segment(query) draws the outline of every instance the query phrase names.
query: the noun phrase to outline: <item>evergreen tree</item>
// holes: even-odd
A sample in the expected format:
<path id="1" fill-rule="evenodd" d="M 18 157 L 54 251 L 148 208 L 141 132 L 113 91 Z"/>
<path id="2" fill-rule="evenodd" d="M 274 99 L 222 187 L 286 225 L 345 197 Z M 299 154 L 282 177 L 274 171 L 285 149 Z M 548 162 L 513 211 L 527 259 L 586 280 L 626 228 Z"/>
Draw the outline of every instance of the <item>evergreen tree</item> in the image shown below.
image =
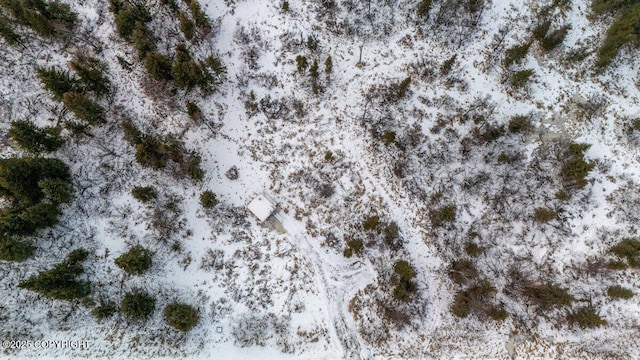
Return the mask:
<path id="1" fill-rule="evenodd" d="M 347 242 L 347 246 L 343 252 L 344 256 L 349 258 L 353 256 L 354 254 L 357 256 L 362 256 L 363 242 L 360 238 L 356 238 L 354 239 L 349 239 Z"/>
<path id="2" fill-rule="evenodd" d="M 0 233 L 15 235 L 33 235 L 37 230 L 55 225 L 58 221 L 60 211 L 56 204 L 42 202 L 23 208 L 17 207 L 11 208 L 8 212 L 0 214 Z"/>
<path id="3" fill-rule="evenodd" d="M 53 203 L 57 204 L 64 203 L 70 203 L 72 196 L 71 186 L 69 182 L 65 180 L 57 179 L 46 178 L 38 182 L 39 186 L 42 190 L 44 197 Z"/>
<path id="4" fill-rule="evenodd" d="M 441 65 L 440 69 L 440 73 L 443 75 L 448 75 L 451 71 L 452 70 L 457 58 L 457 54 L 454 54 L 453 56 L 448 59 Z"/>
<path id="5" fill-rule="evenodd" d="M 208 209 L 215 207 L 217 205 L 218 201 L 217 201 L 215 193 L 209 190 L 205 190 L 207 191 L 202 192 L 200 196 L 200 203 L 203 208 Z"/>
<path id="6" fill-rule="evenodd" d="M 59 213 L 58 202 L 70 199 L 70 176 L 68 167 L 58 159 L 30 158 L 9 158 L 0 160 L 0 196 L 9 201 L 11 205 L 0 210 L 0 236 L 23 235 L 32 235 L 39 229 L 57 224 Z"/>
<path id="7" fill-rule="evenodd" d="M 54 28 L 50 21 L 43 14 L 36 10 L 25 7 L 23 10 L 24 16 L 29 26 L 38 34 L 44 37 L 54 37 L 55 33 Z"/>
<path id="8" fill-rule="evenodd" d="M 411 77 L 407 77 L 401 82 L 397 85 L 397 88 L 396 99 L 400 100 L 405 98 L 409 90 L 409 87 L 411 83 Z"/>
<path id="9" fill-rule="evenodd" d="M 633 297 L 634 293 L 631 289 L 625 288 L 619 285 L 613 285 L 615 286 L 610 286 L 607 290 L 607 295 L 612 298 L 617 299 L 629 299 Z"/>
<path id="10" fill-rule="evenodd" d="M 510 80 L 510 84 L 515 88 L 521 88 L 525 86 L 529 81 L 534 74 L 534 71 L 531 69 L 524 69 L 526 70 L 515 71 L 512 75 Z"/>
<path id="11" fill-rule="evenodd" d="M 92 309 L 91 314 L 99 320 L 106 319 L 111 317 L 119 310 L 115 302 L 102 299 L 99 305 Z"/>
<path id="12" fill-rule="evenodd" d="M 329 80 L 333 71 L 333 66 L 332 57 L 330 56 L 328 57 L 327 57 L 324 64 L 325 68 L 325 73 L 328 81 Z"/>
<path id="13" fill-rule="evenodd" d="M 394 268 L 394 272 L 399 276 L 401 280 L 410 280 L 416 277 L 416 273 L 415 269 L 406 261 L 404 260 L 400 260 L 395 263 Z"/>
<path id="14" fill-rule="evenodd" d="M 0 260 L 9 261 L 21 262 L 26 260 L 31 257 L 36 248 L 29 242 L 22 240 L 14 236 L 10 236 L 8 237 L 4 237 L 0 239 Z"/>
<path id="15" fill-rule="evenodd" d="M 609 248 L 609 252 L 610 252 L 617 256 L 621 259 L 626 259 L 629 266 L 636 268 L 640 268 L 640 241 L 636 238 L 625 238 L 613 246 Z M 626 263 L 625 266 L 626 269 Z"/>
<path id="16" fill-rule="evenodd" d="M 155 51 L 156 49 L 155 39 L 152 33 L 144 23 L 140 22 L 136 22 L 134 29 L 132 33 L 132 40 L 137 51 L 140 59 L 145 59 L 146 55 Z"/>
<path id="17" fill-rule="evenodd" d="M 200 67 L 202 70 L 202 76 L 198 84 L 198 85 L 204 93 L 210 93 L 216 90 L 217 88 L 222 82 L 227 72 L 226 68 L 219 58 L 215 56 L 208 56 L 204 61 L 200 61 Z"/>
<path id="18" fill-rule="evenodd" d="M 192 40 L 195 34 L 195 24 L 191 19 L 190 20 L 186 14 L 181 12 L 179 15 L 180 27 L 184 35 L 187 40 Z"/>
<path id="19" fill-rule="evenodd" d="M 133 197 L 142 202 L 142 203 L 146 203 L 151 201 L 157 198 L 157 192 L 155 188 L 151 186 L 147 186 L 143 187 L 134 187 L 131 192 Z"/>
<path id="20" fill-rule="evenodd" d="M 130 42 L 132 35 L 133 31 L 138 20 L 134 12 L 129 9 L 123 9 L 115 14 L 115 21 L 116 29 L 119 35 L 124 39 Z"/>
<path id="21" fill-rule="evenodd" d="M 368 231 L 369 230 L 373 230 L 377 228 L 380 224 L 380 220 L 379 216 L 375 215 L 368 217 L 363 223 L 363 229 Z"/>
<path id="22" fill-rule="evenodd" d="M 115 264 L 129 274 L 136 275 L 140 275 L 147 271 L 151 267 L 152 263 L 152 257 L 151 252 L 147 249 L 138 245 L 133 247 L 127 252 L 123 254 L 119 257 L 115 259 Z"/>
<path id="23" fill-rule="evenodd" d="M 202 119 L 202 111 L 199 106 L 196 103 L 189 101 L 186 103 L 187 113 L 192 120 L 197 121 L 198 121 Z"/>
<path id="24" fill-rule="evenodd" d="M 150 22 L 152 19 L 151 15 L 147 9 L 141 4 L 132 5 L 132 3 L 118 0 L 112 0 L 110 9 L 115 15 L 115 19 L 116 29 L 119 35 L 124 39 L 131 42 L 133 34 L 138 22 L 144 24 Z"/>
<path id="25" fill-rule="evenodd" d="M 198 1 L 194 0 L 187 0 L 188 6 L 196 25 L 206 33 L 211 30 L 211 25 L 208 18 L 207 18 Z"/>
<path id="26" fill-rule="evenodd" d="M 201 156 L 194 152 L 190 152 L 189 154 L 180 164 L 183 173 L 190 177 L 192 179 L 198 181 L 202 181 L 204 177 L 205 173 L 201 166 Z"/>
<path id="27" fill-rule="evenodd" d="M 126 120 L 121 124 L 125 133 L 125 139 L 136 148 L 136 160 L 140 165 L 157 169 L 164 169 L 170 160 L 178 165 L 178 170 L 177 174 L 187 176 L 199 181 L 204 177 L 204 171 L 201 167 L 201 158 L 196 152 L 188 152 L 184 149 L 184 145 L 172 136 L 168 136 L 164 138 L 142 133 L 133 124 L 130 120 Z"/>
<path id="28" fill-rule="evenodd" d="M 70 300 L 84 297 L 90 294 L 90 282 L 77 280 L 77 277 L 81 275 L 84 271 L 82 263 L 88 258 L 88 252 L 83 249 L 78 249 L 71 252 L 64 261 L 56 265 L 51 269 L 32 276 L 19 284 L 20 288 L 31 290 L 52 298 L 62 300 Z"/>
<path id="29" fill-rule="evenodd" d="M 433 0 L 422 0 L 418 3 L 417 12 L 418 17 L 422 18 L 426 18 L 428 16 L 431 9 Z"/>
<path id="30" fill-rule="evenodd" d="M 390 245 L 394 243 L 399 237 L 399 228 L 396 222 L 391 222 L 385 227 L 384 232 L 384 238 L 386 243 Z"/>
<path id="31" fill-rule="evenodd" d="M 172 303 L 165 307 L 163 311 L 164 318 L 169 325 L 180 331 L 187 332 L 197 325 L 199 320 L 199 311 L 192 306 L 181 303 Z"/>
<path id="32" fill-rule="evenodd" d="M 164 168 L 171 157 L 169 146 L 163 143 L 156 137 L 149 135 L 144 135 L 141 140 L 136 146 L 136 161 L 143 166 L 152 168 L 157 170 Z"/>
<path id="33" fill-rule="evenodd" d="M 11 122 L 11 126 L 8 132 L 9 137 L 25 150 L 34 153 L 54 151 L 64 144 L 64 140 L 60 138 L 60 130 L 53 127 L 38 128 L 34 123 L 24 120 L 20 120 Z"/>
<path id="34" fill-rule="evenodd" d="M 72 30 L 77 22 L 77 14 L 71 10 L 70 6 L 57 0 L 47 2 L 46 9 L 44 13 L 47 18 L 51 21 L 53 25 L 56 30 L 57 35 L 61 35 L 61 31 L 64 30 L 68 31 Z"/>
<path id="35" fill-rule="evenodd" d="M 80 85 L 78 80 L 70 75 L 69 72 L 50 67 L 51 68 L 36 68 L 37 75 L 46 89 L 50 91 L 55 99 L 61 102 L 65 93 L 78 90 Z"/>
<path id="36" fill-rule="evenodd" d="M 571 295 L 569 294 L 567 290 L 551 283 L 531 285 L 524 288 L 524 295 L 539 306 L 540 309 L 547 310 L 553 307 L 570 305 L 576 299 Z"/>
<path id="37" fill-rule="evenodd" d="M 169 57 L 156 52 L 151 52 L 146 55 L 145 62 L 145 68 L 147 72 L 150 76 L 156 80 L 163 80 L 168 81 L 173 79 L 172 74 L 172 62 Z"/>
<path id="38" fill-rule="evenodd" d="M 178 13 L 180 9 L 176 1 L 174 0 L 160 0 L 161 3 L 169 8 L 172 12 L 174 14 Z"/>
<path id="39" fill-rule="evenodd" d="M 72 11 L 69 5 L 56 1 L 46 2 L 42 0 L 3 0 L 3 4 L 14 16 L 17 22 L 21 24 L 32 28 L 35 32 L 44 37 L 57 37 L 69 33 L 75 25 L 77 20 L 77 14 Z"/>
<path id="40" fill-rule="evenodd" d="M 577 324 L 580 328 L 585 329 L 589 329 L 607 325 L 609 323 L 600 317 L 597 310 L 593 305 L 589 304 L 590 305 L 583 306 L 571 312 L 567 317 L 567 319 L 572 325 Z"/>
<path id="41" fill-rule="evenodd" d="M 86 96 L 82 94 L 74 92 L 66 92 L 63 97 L 63 102 L 66 107 L 75 114 L 77 118 L 86 122 L 92 125 L 97 125 L 104 124 L 106 121 L 105 109 L 101 106 Z"/>
<path id="42" fill-rule="evenodd" d="M 80 55 L 70 62 L 71 67 L 79 77 L 82 84 L 83 89 L 94 92 L 95 95 L 100 96 L 108 95 L 111 91 L 112 86 L 109 78 L 105 75 L 107 66 L 104 62 L 92 57 Z"/>
<path id="43" fill-rule="evenodd" d="M 121 304 L 121 309 L 125 316 L 130 320 L 146 320 L 152 315 L 155 309 L 155 298 L 150 295 L 146 292 L 140 289 L 136 289 L 125 295 Z"/>
<path id="44" fill-rule="evenodd" d="M 394 298 L 401 301 L 406 302 L 410 301 L 411 297 L 411 293 L 415 292 L 415 286 L 412 280 L 416 277 L 416 271 L 406 260 L 400 260 L 395 263 L 394 268 L 395 275 L 392 281 L 396 284 L 393 293 Z"/>
<path id="45" fill-rule="evenodd" d="M 319 66 L 317 60 L 316 61 L 315 59 L 310 68 L 310 75 L 311 77 L 314 81 L 318 79 L 319 75 Z"/>
<path id="46" fill-rule="evenodd" d="M 22 0 L 0 0 L 0 4 L 6 11 L 12 15 L 16 22 L 23 25 L 27 25 L 28 23 L 25 17 L 24 13 Z"/>
<path id="47" fill-rule="evenodd" d="M 188 50 L 184 44 L 179 44 L 176 49 L 176 58 L 172 70 L 172 75 L 175 84 L 178 88 L 185 89 L 188 91 L 192 90 L 200 81 L 204 76 L 202 68 L 193 60 Z"/>
<path id="48" fill-rule="evenodd" d="M 308 66 L 308 61 L 306 57 L 301 55 L 298 55 L 296 58 L 297 70 L 300 73 L 304 73 L 304 72 Z"/>
<path id="49" fill-rule="evenodd" d="M 12 25 L 9 21 L 4 19 L 0 19 L 0 34 L 9 45 L 16 45 L 21 42 L 21 38 L 14 30 Z"/>
<path id="50" fill-rule="evenodd" d="M 143 135 L 139 129 L 135 126 L 131 120 L 126 119 L 122 122 L 121 126 L 123 130 L 124 134 L 124 138 L 130 145 L 134 146 L 140 144 L 142 141 Z"/>
<path id="51" fill-rule="evenodd" d="M 507 49 L 505 52 L 504 66 L 507 67 L 511 66 L 511 65 L 519 62 L 525 58 L 532 43 L 531 41 L 519 45 L 515 45 Z"/>
<path id="52" fill-rule="evenodd" d="M 61 161 L 57 159 L 25 157 L 27 158 L 16 158 L 0 159 L 0 195 L 11 200 L 15 205 L 31 205 L 39 202 L 44 196 L 39 185 L 40 180 L 47 179 L 59 179 L 69 183 L 71 178 L 68 167 Z"/>

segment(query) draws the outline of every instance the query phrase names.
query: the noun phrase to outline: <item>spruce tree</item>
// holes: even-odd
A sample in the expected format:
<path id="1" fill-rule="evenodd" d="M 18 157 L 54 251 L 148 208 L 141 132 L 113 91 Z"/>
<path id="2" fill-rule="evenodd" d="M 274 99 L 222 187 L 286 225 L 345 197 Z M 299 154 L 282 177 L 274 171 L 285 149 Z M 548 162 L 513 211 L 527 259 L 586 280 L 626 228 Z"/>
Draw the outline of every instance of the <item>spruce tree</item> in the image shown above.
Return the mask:
<path id="1" fill-rule="evenodd" d="M 152 33 L 144 23 L 140 22 L 136 22 L 134 29 L 132 33 L 132 40 L 137 51 L 140 59 L 145 59 L 146 55 L 156 50 L 156 40 Z"/>
<path id="2" fill-rule="evenodd" d="M 189 91 L 193 89 L 203 77 L 203 70 L 194 60 L 191 56 L 187 48 L 184 44 L 179 44 L 176 49 L 176 58 L 172 70 L 172 76 L 177 87 Z"/>
<path id="3" fill-rule="evenodd" d="M 51 92 L 55 100 L 62 101 L 64 93 L 70 92 L 78 90 L 80 85 L 79 80 L 74 77 L 67 71 L 59 70 L 54 67 L 50 67 L 48 68 L 36 68 L 37 75 L 43 84 L 45 88 Z"/>
<path id="4" fill-rule="evenodd" d="M 0 34 L 9 45 L 16 45 L 21 43 L 21 37 L 14 31 L 13 24 L 9 21 L 4 19 L 0 19 Z"/>
<path id="5" fill-rule="evenodd" d="M 410 301 L 411 297 L 411 293 L 415 292 L 415 286 L 412 280 L 416 277 L 416 271 L 406 260 L 400 260 L 395 263 L 394 268 L 395 275 L 393 281 L 396 285 L 393 291 L 393 295 L 395 299 L 405 302 Z"/>
<path id="6" fill-rule="evenodd" d="M 52 298 L 62 300 L 71 300 L 87 296 L 90 292 L 90 284 L 86 281 L 82 281 L 77 279 L 84 271 L 83 263 L 89 255 L 87 251 L 83 249 L 76 249 L 70 253 L 64 261 L 56 265 L 51 269 L 32 276 L 19 284 L 20 288 L 31 290 Z"/>
<path id="7" fill-rule="evenodd" d="M 60 130 L 53 127 L 49 127 L 39 128 L 32 122 L 24 120 L 20 120 L 16 121 L 13 121 L 8 132 L 9 137 L 19 146 L 23 149 L 33 153 L 47 152 L 54 151 L 64 144 L 64 140 L 60 136 Z"/>
<path id="8" fill-rule="evenodd" d="M 155 309 L 155 298 L 150 295 L 145 291 L 140 289 L 136 289 L 125 295 L 121 303 L 121 310 L 126 317 L 130 320 L 146 320 L 152 315 Z"/>
<path id="9" fill-rule="evenodd" d="M 60 213 L 58 203 L 70 200 L 71 192 L 69 168 L 58 159 L 38 158 L 9 158 L 0 160 L 0 196 L 9 201 L 11 205 L 2 209 L 0 213 L 0 236 L 27 235 L 33 235 L 37 230 L 57 224 Z"/>
<path id="10" fill-rule="evenodd" d="M 59 204 L 62 203 L 70 203 L 72 196 L 71 185 L 68 181 L 60 179 L 56 179 L 46 178 L 38 182 L 38 185 L 42 190 L 44 197 L 53 203 Z"/>
<path id="11" fill-rule="evenodd" d="M 151 186 L 146 186 L 142 187 L 134 187 L 131 192 L 133 197 L 143 203 L 147 203 L 157 198 L 158 194 L 155 188 Z"/>
<path id="12" fill-rule="evenodd" d="M 147 271 L 151 267 L 152 263 L 152 256 L 151 252 L 147 249 L 139 245 L 133 247 L 127 252 L 123 254 L 119 257 L 115 259 L 115 264 L 129 274 L 136 275 L 140 275 Z"/>
<path id="13" fill-rule="evenodd" d="M 25 19 L 30 27 L 38 34 L 43 37 L 54 37 L 55 33 L 54 28 L 49 19 L 41 13 L 39 11 L 25 7 L 23 10 Z"/>
<path id="14" fill-rule="evenodd" d="M 180 27 L 184 35 L 187 40 L 192 40 L 195 34 L 195 24 L 191 19 L 190 20 L 186 14 L 181 12 L 179 15 Z"/>
<path id="15" fill-rule="evenodd" d="M 74 92 L 66 92 L 63 97 L 63 102 L 66 107 L 75 114 L 77 118 L 86 122 L 91 125 L 97 125 L 104 124 L 106 121 L 105 109 L 100 105 L 86 96 L 82 94 Z"/>
<path id="16" fill-rule="evenodd" d="M 61 161 L 57 159 L 46 158 L 24 157 L 26 158 L 16 158 L 0 159 L 0 195 L 11 200 L 15 205 L 31 205 L 40 202 L 44 195 L 39 185 L 40 180 L 47 179 L 59 179 L 69 183 L 71 178 L 68 167 Z"/>
<path id="17" fill-rule="evenodd" d="M 199 311 L 191 305 L 180 303 L 173 303 L 168 305 L 164 308 L 163 313 L 166 322 L 171 326 L 178 330 L 185 332 L 190 330 L 198 324 L 199 318 Z"/>
<path id="18" fill-rule="evenodd" d="M 333 71 L 333 66 L 332 57 L 330 56 L 328 57 L 327 57 L 324 64 L 325 68 L 325 73 L 328 81 L 329 80 Z"/>
<path id="19" fill-rule="evenodd" d="M 107 66 L 104 62 L 92 57 L 80 55 L 70 62 L 71 67 L 79 77 L 84 91 L 92 91 L 95 95 L 100 96 L 108 95 L 111 91 L 112 87 L 111 82 L 106 75 Z"/>
<path id="20" fill-rule="evenodd" d="M 145 62 L 145 68 L 147 72 L 150 76 L 156 80 L 162 80 L 167 81 L 172 80 L 172 62 L 169 57 L 159 53 L 155 52 L 151 52 L 146 55 Z"/>
<path id="21" fill-rule="evenodd" d="M 34 251 L 35 251 L 35 247 L 29 242 L 25 240 L 20 240 L 18 237 L 12 236 L 0 238 L 0 260 L 9 261 L 21 262 L 26 260 L 31 257 Z"/>

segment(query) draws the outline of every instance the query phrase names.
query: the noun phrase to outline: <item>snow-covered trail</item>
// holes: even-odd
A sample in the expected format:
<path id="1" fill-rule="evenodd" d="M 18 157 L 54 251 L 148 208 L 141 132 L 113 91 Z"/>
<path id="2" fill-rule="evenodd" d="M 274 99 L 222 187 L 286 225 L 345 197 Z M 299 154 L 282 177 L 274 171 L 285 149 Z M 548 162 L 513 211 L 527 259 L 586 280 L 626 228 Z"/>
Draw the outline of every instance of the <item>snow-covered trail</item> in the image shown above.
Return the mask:
<path id="1" fill-rule="evenodd" d="M 300 253 L 307 255 L 313 264 L 321 297 L 325 300 L 327 320 L 330 322 L 331 334 L 336 344 L 340 344 L 343 359 L 369 359 L 371 355 L 348 311 L 348 305 L 351 298 L 375 278 L 375 273 L 369 261 L 340 261 L 332 258 L 340 258 L 326 253 L 320 243 L 310 241 L 313 239 L 305 230 L 301 224 L 291 217 L 283 217 L 281 223 L 291 237 L 293 243 L 301 249 Z"/>
<path id="2" fill-rule="evenodd" d="M 430 303 L 436 310 L 448 307 L 436 294 L 445 292 L 442 279 L 435 275 L 437 269 L 441 266 L 442 260 L 436 253 L 436 249 L 428 243 L 424 229 L 420 228 L 423 224 L 419 218 L 421 210 L 407 202 L 407 197 L 393 196 L 398 193 L 393 190 L 392 184 L 375 175 L 366 167 L 359 163 L 358 170 L 365 183 L 373 189 L 377 195 L 381 196 L 390 211 L 389 215 L 399 226 L 403 240 L 403 246 L 418 271 L 419 284 L 428 284 L 429 288 L 425 289 Z M 439 312 L 431 312 L 431 319 L 425 319 L 426 328 L 436 328 L 441 322 Z M 360 148 L 352 148 L 361 159 L 365 158 L 364 149 Z M 434 304 L 435 300 L 441 303 Z"/>
<path id="3" fill-rule="evenodd" d="M 330 119 L 339 118 L 344 121 L 331 121 L 333 128 L 328 132 L 334 134 L 340 144 L 340 148 L 344 153 L 345 161 L 351 164 L 351 170 L 358 175 L 369 194 L 382 199 L 383 208 L 388 209 L 387 217 L 396 222 L 400 230 L 406 259 L 415 267 L 418 273 L 418 283 L 426 286 L 420 288 L 421 298 L 425 300 L 430 308 L 429 318 L 422 319 L 423 329 L 434 330 L 442 325 L 442 314 L 447 311 L 449 305 L 448 298 L 440 295 L 448 293 L 445 282 L 440 275 L 443 260 L 429 240 L 426 230 L 431 224 L 425 224 L 428 218 L 423 205 L 415 203 L 394 184 L 392 178 L 387 178 L 381 161 L 371 149 L 371 137 L 362 123 L 363 112 L 372 111 L 370 104 L 366 104 L 366 94 L 373 79 L 380 79 L 381 74 L 393 74 L 403 67 L 396 64 L 373 65 L 363 67 L 354 72 L 346 73 L 332 85 L 332 105 L 319 110 Z M 356 44 L 343 43 L 335 45 L 335 54 L 340 58 L 345 59 L 349 58 L 350 51 Z"/>

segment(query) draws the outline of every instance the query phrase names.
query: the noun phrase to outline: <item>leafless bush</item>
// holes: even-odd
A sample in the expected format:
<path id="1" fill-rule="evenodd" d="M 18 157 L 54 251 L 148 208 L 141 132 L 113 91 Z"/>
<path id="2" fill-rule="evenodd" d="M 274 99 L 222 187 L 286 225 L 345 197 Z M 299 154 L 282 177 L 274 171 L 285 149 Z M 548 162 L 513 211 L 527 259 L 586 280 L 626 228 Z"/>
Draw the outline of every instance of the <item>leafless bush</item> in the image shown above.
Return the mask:
<path id="1" fill-rule="evenodd" d="M 480 21 L 486 9 L 490 3 L 490 0 L 466 0 L 462 1 L 454 0 L 444 0 L 440 2 L 439 7 L 434 12 L 433 22 L 434 28 L 439 34 L 455 44 L 460 45 L 464 42 L 470 40 Z"/>
<path id="2" fill-rule="evenodd" d="M 216 250 L 208 249 L 206 255 L 202 259 L 200 268 L 206 271 L 217 270 L 221 270 L 224 265 L 224 251 L 220 250 Z"/>
<path id="3" fill-rule="evenodd" d="M 247 65 L 250 70 L 255 71 L 259 70 L 258 60 L 260 56 L 260 50 L 255 46 L 249 46 L 247 49 L 242 52 L 242 55 L 244 59 L 245 64 Z"/>
<path id="4" fill-rule="evenodd" d="M 307 111 L 306 111 L 304 102 L 298 99 L 293 99 L 292 101 L 292 105 L 294 116 L 299 119 L 303 118 L 307 115 Z"/>
<path id="5" fill-rule="evenodd" d="M 591 120 L 594 116 L 601 116 L 606 109 L 608 104 L 608 100 L 605 96 L 597 94 L 591 94 L 587 99 L 581 98 L 574 98 L 577 114 L 580 118 L 587 120 Z"/>
<path id="6" fill-rule="evenodd" d="M 159 204 L 154 210 L 150 222 L 151 227 L 155 230 L 159 240 L 166 242 L 174 236 L 179 231 L 184 227 L 185 219 L 180 219 L 181 212 L 177 198 L 170 197 L 164 204 Z"/>
<path id="7" fill-rule="evenodd" d="M 286 104 L 282 99 L 278 99 L 272 100 L 269 94 L 259 101 L 260 110 L 264 113 L 266 117 L 270 119 L 274 119 L 283 118 L 287 116 L 289 110 Z"/>
<path id="8" fill-rule="evenodd" d="M 232 334 L 235 340 L 235 344 L 242 347 L 259 346 L 266 346 L 268 340 L 277 336 L 277 341 L 281 342 L 283 338 L 287 337 L 289 332 L 289 321 L 285 318 L 279 318 L 275 315 L 271 313 L 267 314 L 254 314 L 253 313 L 243 315 L 236 321 L 232 330 Z"/>
<path id="9" fill-rule="evenodd" d="M 234 39 L 240 44 L 245 46 L 252 45 L 262 46 L 263 40 L 261 35 L 261 31 L 256 25 L 251 25 L 249 29 L 244 26 L 239 27 L 236 31 L 234 35 Z"/>
<path id="10" fill-rule="evenodd" d="M 225 174 L 226 177 L 231 180 L 237 180 L 239 177 L 239 173 L 238 168 L 234 165 L 226 171 Z"/>

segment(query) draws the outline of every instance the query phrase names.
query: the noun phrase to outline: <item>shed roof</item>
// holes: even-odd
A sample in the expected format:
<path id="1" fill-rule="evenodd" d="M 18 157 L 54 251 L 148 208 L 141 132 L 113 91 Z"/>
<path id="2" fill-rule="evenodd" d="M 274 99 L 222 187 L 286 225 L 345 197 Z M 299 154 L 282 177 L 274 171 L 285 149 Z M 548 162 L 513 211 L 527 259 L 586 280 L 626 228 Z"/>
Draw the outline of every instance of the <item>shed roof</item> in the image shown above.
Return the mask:
<path id="1" fill-rule="evenodd" d="M 248 206 L 248 208 L 261 222 L 265 220 L 271 216 L 276 209 L 275 203 L 263 194 L 259 194 L 256 198 L 252 200 Z"/>

